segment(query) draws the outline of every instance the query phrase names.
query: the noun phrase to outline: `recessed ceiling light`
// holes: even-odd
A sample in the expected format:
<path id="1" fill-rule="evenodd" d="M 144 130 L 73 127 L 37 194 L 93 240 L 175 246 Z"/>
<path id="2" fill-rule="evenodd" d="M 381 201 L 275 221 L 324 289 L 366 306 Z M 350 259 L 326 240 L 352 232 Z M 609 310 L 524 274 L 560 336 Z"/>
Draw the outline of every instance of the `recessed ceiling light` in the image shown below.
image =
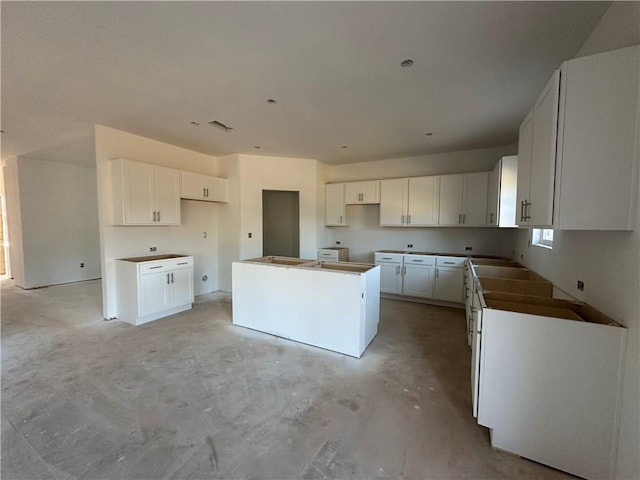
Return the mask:
<path id="1" fill-rule="evenodd" d="M 413 60 L 409 59 L 406 59 L 402 61 L 400 65 L 403 67 L 411 67 L 413 64 L 414 63 Z"/>
<path id="2" fill-rule="evenodd" d="M 230 132 L 236 130 L 232 127 L 228 126 L 223 123 L 216 120 L 212 120 L 214 121 L 209 121 L 208 124 L 226 132 Z"/>
<path id="3" fill-rule="evenodd" d="M 257 149 L 261 149 L 261 146 L 255 146 L 252 148 Z"/>
<path id="4" fill-rule="evenodd" d="M 339 148 L 343 149 L 347 149 L 349 147 L 346 145 L 344 145 Z"/>
<path id="5" fill-rule="evenodd" d="M 2 134 L 6 132 L 4 130 L 0 130 L 0 134 L 1 132 Z"/>
<path id="6" fill-rule="evenodd" d="M 267 103 L 272 104 L 274 104 L 278 102 L 274 99 L 270 98 L 271 99 L 267 99 Z"/>
<path id="7" fill-rule="evenodd" d="M 433 136 L 433 133 L 432 132 L 428 132 L 424 134 L 427 136 Z"/>
<path id="8" fill-rule="evenodd" d="M 191 121 L 190 124 L 195 126 L 199 126 L 200 124 L 199 122 L 195 121 Z"/>

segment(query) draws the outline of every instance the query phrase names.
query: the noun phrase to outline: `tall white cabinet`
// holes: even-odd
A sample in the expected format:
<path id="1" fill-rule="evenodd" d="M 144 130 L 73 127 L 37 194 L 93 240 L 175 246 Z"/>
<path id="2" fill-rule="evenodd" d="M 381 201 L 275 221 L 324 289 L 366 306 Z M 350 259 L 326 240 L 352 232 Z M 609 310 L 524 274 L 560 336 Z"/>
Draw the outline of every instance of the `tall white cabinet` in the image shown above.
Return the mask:
<path id="1" fill-rule="evenodd" d="M 344 226 L 347 224 L 345 214 L 345 185 L 341 183 L 339 184 L 329 184 L 325 185 L 325 226 Z"/>
<path id="2" fill-rule="evenodd" d="M 487 171 L 467 174 L 446 175 L 440 176 L 439 225 L 452 226 L 486 226 L 488 175 Z"/>
<path id="3" fill-rule="evenodd" d="M 113 225 L 180 225 L 180 171 L 169 168 L 125 159 L 113 159 L 111 163 L 111 169 L 113 193 Z"/>

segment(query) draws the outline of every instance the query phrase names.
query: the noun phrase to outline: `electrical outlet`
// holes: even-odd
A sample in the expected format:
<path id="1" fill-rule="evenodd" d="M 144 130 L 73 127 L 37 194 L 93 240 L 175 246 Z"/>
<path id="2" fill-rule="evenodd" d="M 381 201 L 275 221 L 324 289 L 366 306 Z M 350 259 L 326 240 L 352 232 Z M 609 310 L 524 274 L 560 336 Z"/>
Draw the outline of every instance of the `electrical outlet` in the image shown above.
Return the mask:
<path id="1" fill-rule="evenodd" d="M 523 260 L 524 259 L 524 255 L 522 254 L 520 254 L 520 259 Z"/>
<path id="2" fill-rule="evenodd" d="M 203 275 L 202 277 L 202 281 L 205 282 L 208 280 L 208 276 L 207 275 Z"/>
<path id="3" fill-rule="evenodd" d="M 340 245 L 342 243 L 340 241 L 336 241 L 336 245 Z"/>
<path id="4" fill-rule="evenodd" d="M 252 238 L 252 234 L 250 231 L 248 234 L 248 238 Z"/>
<path id="5" fill-rule="evenodd" d="M 413 248 L 413 244 L 407 244 L 407 248 Z"/>
<path id="6" fill-rule="evenodd" d="M 155 247 L 150 247 L 150 252 L 155 252 L 157 251 L 157 247 L 153 246 Z"/>
<path id="7" fill-rule="evenodd" d="M 85 265 L 84 262 L 81 262 L 80 264 L 80 268 L 84 268 Z"/>
<path id="8" fill-rule="evenodd" d="M 577 283 L 577 289 L 580 291 L 584 291 L 584 282 L 580 280 L 578 280 Z"/>
<path id="9" fill-rule="evenodd" d="M 207 231 L 203 232 L 203 238 L 205 238 L 205 240 L 208 236 L 207 232 L 205 232 Z"/>
<path id="10" fill-rule="evenodd" d="M 465 249 L 465 251 L 472 251 L 472 247 L 470 246 L 466 246 Z"/>

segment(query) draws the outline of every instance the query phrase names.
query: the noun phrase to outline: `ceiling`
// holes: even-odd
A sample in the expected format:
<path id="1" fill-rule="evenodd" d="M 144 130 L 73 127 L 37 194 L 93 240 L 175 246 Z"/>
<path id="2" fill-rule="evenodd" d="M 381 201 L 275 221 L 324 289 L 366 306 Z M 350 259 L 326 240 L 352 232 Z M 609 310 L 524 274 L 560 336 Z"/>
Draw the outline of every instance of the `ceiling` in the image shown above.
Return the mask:
<path id="1" fill-rule="evenodd" d="M 6 2 L 1 3 L 2 158 L 25 154 L 75 163 L 92 156 L 93 124 L 101 124 L 212 155 L 238 153 L 309 158 L 337 164 L 515 144 L 519 124 L 554 69 L 577 52 L 610 4 L 606 2 Z M 227 132 L 207 124 L 214 119 L 235 129 Z M 399 63 L 412 58 L 414 66 L 403 68 Z"/>

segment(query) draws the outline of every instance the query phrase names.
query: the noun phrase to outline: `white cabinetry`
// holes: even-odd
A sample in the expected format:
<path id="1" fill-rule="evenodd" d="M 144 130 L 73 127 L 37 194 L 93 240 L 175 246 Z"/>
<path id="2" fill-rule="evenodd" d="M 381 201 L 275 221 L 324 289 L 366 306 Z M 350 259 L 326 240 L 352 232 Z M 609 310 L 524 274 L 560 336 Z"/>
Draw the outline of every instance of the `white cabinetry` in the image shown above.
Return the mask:
<path id="1" fill-rule="evenodd" d="M 638 177 L 638 137 L 640 130 L 638 124 L 640 53 L 640 45 L 571 60 L 563 63 L 560 96 L 561 100 L 558 141 L 555 227 L 561 229 L 633 230 L 635 222 L 636 192 Z"/>
<path id="2" fill-rule="evenodd" d="M 118 319 L 137 325 L 183 311 L 191 308 L 194 299 L 193 282 L 193 256 L 167 256 L 171 258 L 160 255 L 156 257 L 146 257 L 116 260 L 116 272 L 118 307 Z"/>
<path id="3" fill-rule="evenodd" d="M 328 261 L 349 261 L 349 248 L 345 247 L 326 247 L 318 250 L 318 259 Z"/>
<path id="4" fill-rule="evenodd" d="M 521 124 L 518 151 L 519 161 L 517 189 L 518 209 L 518 225 L 543 226 L 552 226 L 553 220 L 553 206 L 558 110 L 559 105 L 560 71 L 556 70 L 543 90 L 531 111 Z"/>
<path id="5" fill-rule="evenodd" d="M 364 181 L 362 182 L 355 182 L 345 183 L 345 204 L 380 204 L 380 181 Z"/>
<path id="6" fill-rule="evenodd" d="M 213 202 L 227 202 L 227 180 L 223 178 L 215 177 L 192 172 L 181 171 L 181 189 L 180 198 Z"/>
<path id="7" fill-rule="evenodd" d="M 123 159 L 113 159 L 111 165 L 113 196 L 113 225 L 180 225 L 180 171 L 164 167 Z"/>
<path id="8" fill-rule="evenodd" d="M 518 156 L 505 156 L 498 161 L 493 171 L 489 173 L 487 219 L 489 226 L 508 227 L 516 227 L 516 213 L 517 174 L 518 164 Z"/>
<path id="9" fill-rule="evenodd" d="M 403 294 L 416 297 L 433 298 L 434 271 L 435 267 L 435 257 L 424 255 L 405 255 L 403 261 Z"/>
<path id="10" fill-rule="evenodd" d="M 399 179 L 381 180 L 380 215 L 380 226 L 433 226 L 438 224 L 438 208 L 440 185 L 439 177 L 435 176 Z"/>
<path id="11" fill-rule="evenodd" d="M 440 177 L 439 218 L 439 225 L 448 226 L 486 226 L 488 175 L 487 171 L 478 173 L 451 175 L 444 175 Z"/>
<path id="12" fill-rule="evenodd" d="M 375 252 L 374 256 L 375 260 L 375 264 L 380 266 L 380 293 L 402 294 L 402 263 L 403 255 L 390 253 Z"/>
<path id="13" fill-rule="evenodd" d="M 325 184 L 325 226 L 346 226 L 345 207 L 345 184 L 339 183 L 341 184 Z"/>
<path id="14" fill-rule="evenodd" d="M 464 275 L 464 267 L 465 257 L 443 257 L 439 256 L 436 258 L 435 281 L 435 290 L 434 299 L 448 302 L 459 303 L 463 303 Z"/>

